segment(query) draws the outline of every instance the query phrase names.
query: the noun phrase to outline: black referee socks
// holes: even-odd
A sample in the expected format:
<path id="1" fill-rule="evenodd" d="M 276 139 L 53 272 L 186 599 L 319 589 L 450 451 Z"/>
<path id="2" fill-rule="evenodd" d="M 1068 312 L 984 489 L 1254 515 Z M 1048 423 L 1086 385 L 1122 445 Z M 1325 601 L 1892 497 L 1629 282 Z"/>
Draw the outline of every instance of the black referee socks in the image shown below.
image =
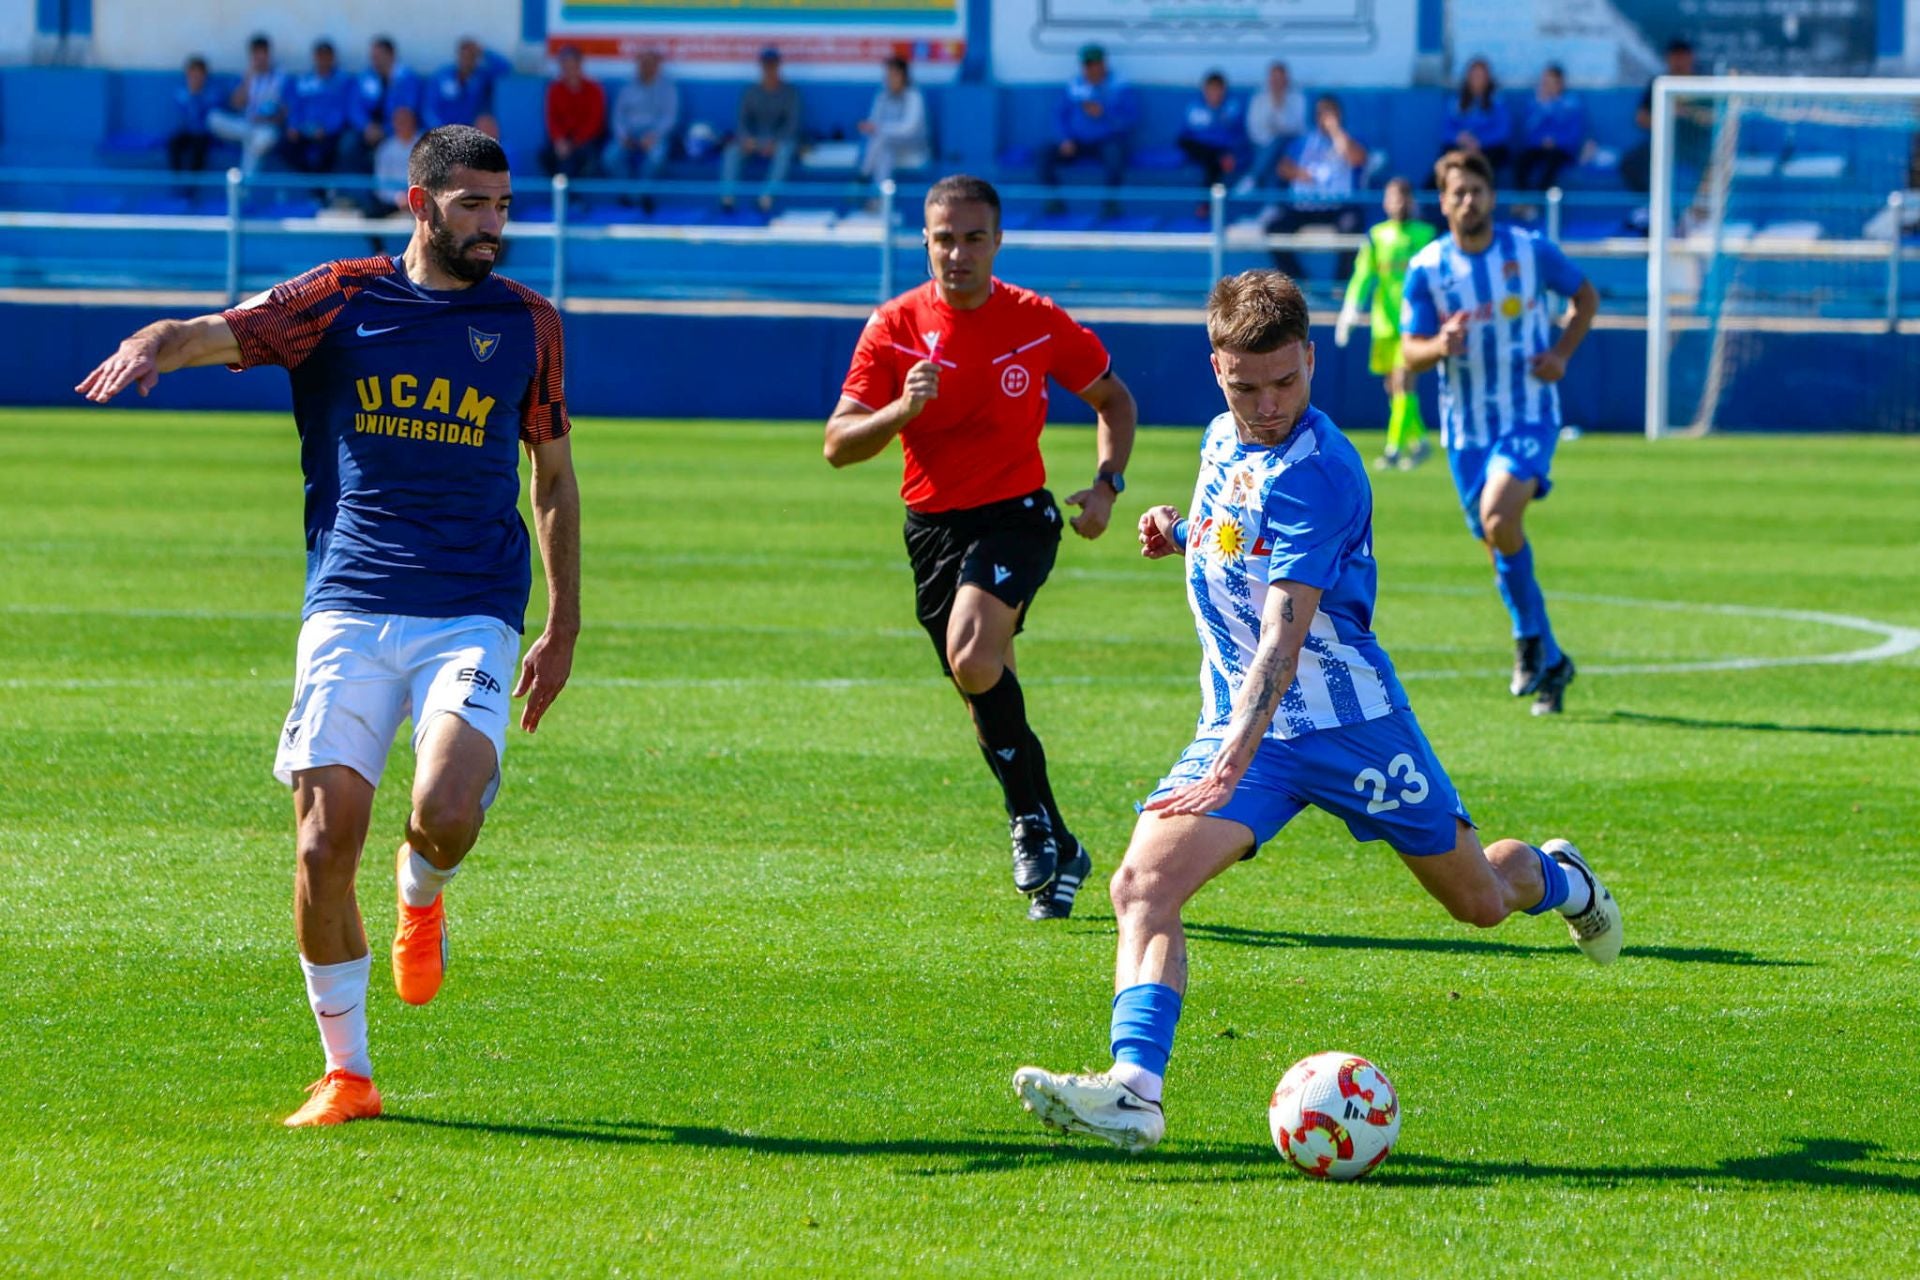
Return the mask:
<path id="1" fill-rule="evenodd" d="M 1010 668 L 989 692 L 966 695 L 988 762 L 1002 786 L 1009 816 L 1049 811 L 1036 778 L 1036 764 L 1044 770 L 1044 757 L 1038 752 L 1038 742 L 1027 724 L 1022 688 Z"/>

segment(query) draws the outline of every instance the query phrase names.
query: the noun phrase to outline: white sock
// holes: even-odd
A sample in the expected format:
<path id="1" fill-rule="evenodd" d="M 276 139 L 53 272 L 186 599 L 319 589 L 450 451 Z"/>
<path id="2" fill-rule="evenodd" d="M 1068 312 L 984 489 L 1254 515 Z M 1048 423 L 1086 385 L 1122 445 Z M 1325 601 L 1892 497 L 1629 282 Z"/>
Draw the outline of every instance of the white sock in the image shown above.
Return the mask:
<path id="1" fill-rule="evenodd" d="M 401 861 L 398 883 L 401 898 L 410 906 L 420 908 L 430 907 L 446 885 L 457 873 L 458 867 L 445 871 L 430 863 L 417 852 L 409 848 L 407 858 Z"/>
<path id="2" fill-rule="evenodd" d="M 1568 884 L 1568 895 L 1565 901 L 1557 907 L 1558 912 L 1568 917 L 1575 916 L 1588 909 L 1592 904 L 1594 895 L 1590 882 L 1587 877 L 1574 867 L 1563 865 Z"/>
<path id="3" fill-rule="evenodd" d="M 315 1016 L 324 1050 L 328 1072 L 341 1069 L 371 1079 L 366 1006 L 371 954 L 333 965 L 316 965 L 301 957 L 309 1002 Z"/>
<path id="4" fill-rule="evenodd" d="M 1126 1087 L 1144 1100 L 1158 1104 L 1162 1100 L 1164 1080 L 1162 1076 L 1150 1071 L 1138 1064 L 1116 1060 L 1107 1072 L 1108 1077 Z"/>

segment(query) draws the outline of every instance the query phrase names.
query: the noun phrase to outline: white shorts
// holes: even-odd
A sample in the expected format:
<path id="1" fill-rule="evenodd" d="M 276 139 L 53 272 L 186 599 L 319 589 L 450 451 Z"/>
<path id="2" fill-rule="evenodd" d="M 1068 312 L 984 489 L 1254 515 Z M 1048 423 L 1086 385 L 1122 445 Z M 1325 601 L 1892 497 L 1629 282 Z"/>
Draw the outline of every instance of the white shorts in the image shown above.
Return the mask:
<path id="1" fill-rule="evenodd" d="M 323 766 L 346 765 L 377 786 L 398 727 L 411 715 L 416 751 L 427 725 L 441 713 L 455 714 L 487 736 L 495 748 L 496 769 L 482 804 L 490 804 L 498 788 L 510 714 L 509 692 L 519 653 L 519 637 L 506 622 L 487 616 L 434 618 L 324 611 L 308 616 L 299 635 L 294 700 L 279 740 L 274 776 L 290 786 L 296 772 Z"/>

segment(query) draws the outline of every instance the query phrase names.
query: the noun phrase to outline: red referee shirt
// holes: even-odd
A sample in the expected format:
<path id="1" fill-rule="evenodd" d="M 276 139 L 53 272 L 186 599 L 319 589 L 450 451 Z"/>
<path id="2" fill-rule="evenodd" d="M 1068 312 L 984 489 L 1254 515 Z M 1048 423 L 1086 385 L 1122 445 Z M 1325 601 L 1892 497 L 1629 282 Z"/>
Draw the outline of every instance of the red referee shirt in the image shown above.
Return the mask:
<path id="1" fill-rule="evenodd" d="M 913 511 L 938 512 L 977 507 L 1028 493 L 1046 484 L 1039 438 L 1046 421 L 1049 376 L 1074 393 L 1085 391 L 1106 374 L 1111 359 L 1100 340 L 1044 295 L 993 279 L 987 301 L 979 308 L 959 312 L 947 306 L 933 280 L 886 303 L 870 317 L 856 348 L 841 394 L 870 410 L 880 409 L 900 396 L 907 372 L 922 358 L 933 358 L 941 365 L 940 392 L 901 433 L 904 457 L 903 500 Z"/>

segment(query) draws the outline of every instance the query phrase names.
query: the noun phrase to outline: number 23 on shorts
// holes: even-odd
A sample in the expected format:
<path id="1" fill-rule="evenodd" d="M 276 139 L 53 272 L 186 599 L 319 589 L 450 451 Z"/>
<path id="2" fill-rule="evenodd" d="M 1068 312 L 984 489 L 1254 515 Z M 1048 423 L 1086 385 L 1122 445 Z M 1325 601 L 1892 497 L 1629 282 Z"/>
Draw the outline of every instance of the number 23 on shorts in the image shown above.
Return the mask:
<path id="1" fill-rule="evenodd" d="M 1427 778 L 1418 769 L 1412 755 L 1402 752 L 1390 761 L 1384 773 L 1378 769 L 1368 767 L 1355 776 L 1352 785 L 1354 791 L 1364 794 L 1371 790 L 1371 795 L 1367 802 L 1367 812 L 1372 815 L 1399 809 L 1402 804 L 1417 805 L 1428 797 L 1430 790 Z M 1398 798 L 1390 798 L 1387 793 L 1394 783 L 1401 783 Z"/>

